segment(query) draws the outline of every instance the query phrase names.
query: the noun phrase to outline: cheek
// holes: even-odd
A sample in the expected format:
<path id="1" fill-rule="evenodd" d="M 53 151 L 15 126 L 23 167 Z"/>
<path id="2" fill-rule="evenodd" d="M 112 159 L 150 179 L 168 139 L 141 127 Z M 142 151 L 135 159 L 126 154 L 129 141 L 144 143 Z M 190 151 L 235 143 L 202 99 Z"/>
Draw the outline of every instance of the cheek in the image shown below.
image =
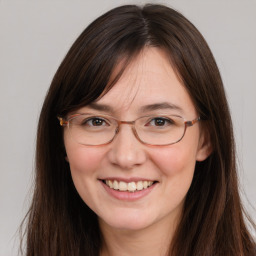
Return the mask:
<path id="1" fill-rule="evenodd" d="M 97 170 L 101 167 L 99 167 L 102 163 L 104 156 L 105 152 L 98 148 L 88 148 L 84 146 L 75 145 L 66 143 L 66 151 L 70 167 L 71 174 L 73 182 L 78 193 L 82 199 L 88 206 L 93 208 L 94 202 L 94 197 L 96 193 L 95 188 L 95 183 L 98 178 L 98 174 Z"/>
<path id="2" fill-rule="evenodd" d="M 71 169 L 71 171 L 75 171 L 74 170 L 82 172 L 88 172 L 92 171 L 97 168 L 97 164 L 98 166 L 100 156 L 96 153 L 90 152 L 92 151 L 81 150 L 77 150 L 69 153 L 67 152 Z"/>
<path id="3" fill-rule="evenodd" d="M 180 152 L 179 150 L 175 149 L 158 149 L 158 150 L 151 154 L 152 161 L 158 166 L 161 171 L 165 173 L 174 172 L 179 169 L 183 167 L 182 166 L 186 164 L 184 152 Z"/>
<path id="4" fill-rule="evenodd" d="M 162 183 L 165 193 L 166 194 L 161 196 L 163 205 L 168 205 L 169 209 L 180 209 L 179 206 L 182 207 L 184 200 L 192 182 L 194 173 L 196 160 L 195 159 L 195 154 L 189 150 L 181 147 L 172 147 L 172 148 L 158 150 L 150 155 L 152 155 L 152 160 L 157 168 L 160 175 L 160 182 Z"/>
<path id="5" fill-rule="evenodd" d="M 102 160 L 104 157 L 105 153 L 103 149 L 90 147 L 90 148 L 86 147 L 82 145 L 74 145 L 72 142 L 66 141 L 65 145 L 66 149 L 67 156 L 73 178 L 76 178 L 73 176 L 78 175 L 85 175 L 89 174 L 94 173 L 94 172 L 102 162 Z"/>
<path id="6" fill-rule="evenodd" d="M 190 147 L 184 146 L 180 141 L 180 144 L 173 145 L 169 147 L 156 149 L 150 154 L 152 160 L 157 167 L 163 177 L 164 176 L 170 178 L 179 183 L 183 178 L 183 181 L 188 180 L 188 181 L 192 179 L 194 172 L 195 165 L 196 161 L 196 151 L 194 147 Z"/>

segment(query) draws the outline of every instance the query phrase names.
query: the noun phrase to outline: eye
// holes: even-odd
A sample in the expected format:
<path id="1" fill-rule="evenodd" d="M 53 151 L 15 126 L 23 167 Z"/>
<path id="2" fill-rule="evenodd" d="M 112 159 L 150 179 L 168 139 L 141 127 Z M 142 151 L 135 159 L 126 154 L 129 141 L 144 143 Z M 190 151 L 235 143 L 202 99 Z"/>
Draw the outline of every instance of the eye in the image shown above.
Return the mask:
<path id="1" fill-rule="evenodd" d="M 169 126 L 175 123 L 174 122 L 172 119 L 171 119 L 163 117 L 156 117 L 152 119 L 145 125 L 148 126 L 155 126 L 162 127 Z"/>
<path id="2" fill-rule="evenodd" d="M 87 118 L 81 121 L 80 124 L 80 125 L 85 126 L 95 127 L 96 126 L 109 126 L 109 124 L 105 119 L 98 117 L 89 117 L 91 118 Z"/>

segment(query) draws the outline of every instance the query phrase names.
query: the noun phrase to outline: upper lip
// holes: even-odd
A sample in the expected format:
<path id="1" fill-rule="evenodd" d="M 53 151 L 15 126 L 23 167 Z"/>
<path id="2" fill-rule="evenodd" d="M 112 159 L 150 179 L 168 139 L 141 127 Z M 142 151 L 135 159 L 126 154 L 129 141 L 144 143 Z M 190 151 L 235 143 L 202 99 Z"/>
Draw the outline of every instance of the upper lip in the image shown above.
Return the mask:
<path id="1" fill-rule="evenodd" d="M 115 180 L 120 182 L 121 181 L 128 183 L 131 182 L 146 181 L 150 181 L 155 182 L 156 180 L 148 178 L 134 177 L 127 178 L 119 177 L 104 177 L 106 178 L 101 178 L 98 180 Z"/>

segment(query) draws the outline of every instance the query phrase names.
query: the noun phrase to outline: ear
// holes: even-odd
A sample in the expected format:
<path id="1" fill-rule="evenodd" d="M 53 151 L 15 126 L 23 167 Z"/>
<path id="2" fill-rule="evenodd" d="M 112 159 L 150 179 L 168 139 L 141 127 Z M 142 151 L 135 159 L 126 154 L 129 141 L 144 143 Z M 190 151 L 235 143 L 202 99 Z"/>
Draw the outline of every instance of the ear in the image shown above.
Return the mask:
<path id="1" fill-rule="evenodd" d="M 199 140 L 198 149 L 196 157 L 196 160 L 200 162 L 203 161 L 209 157 L 213 150 L 212 148 L 211 137 L 209 131 L 206 127 L 201 127 L 201 132 Z"/>
<path id="2" fill-rule="evenodd" d="M 65 159 L 68 163 L 69 161 L 68 156 L 65 156 Z"/>

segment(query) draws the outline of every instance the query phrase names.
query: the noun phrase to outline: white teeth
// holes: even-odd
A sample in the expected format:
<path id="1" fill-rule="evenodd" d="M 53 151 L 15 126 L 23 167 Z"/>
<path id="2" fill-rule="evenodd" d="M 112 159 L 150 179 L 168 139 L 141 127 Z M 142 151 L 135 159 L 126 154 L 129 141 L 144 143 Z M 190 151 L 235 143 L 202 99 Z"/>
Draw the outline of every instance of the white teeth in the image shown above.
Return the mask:
<path id="1" fill-rule="evenodd" d="M 127 189 L 127 183 L 121 181 L 120 183 L 119 181 L 119 190 L 122 191 L 126 191 Z"/>
<path id="2" fill-rule="evenodd" d="M 137 190 L 142 190 L 143 188 L 143 183 L 144 182 L 140 181 L 138 182 L 137 183 Z"/>
<path id="3" fill-rule="evenodd" d="M 119 189 L 119 185 L 117 181 L 115 179 L 113 183 L 113 187 L 116 191 L 117 190 Z"/>
<path id="4" fill-rule="evenodd" d="M 133 192 L 137 190 L 139 191 L 145 189 L 149 187 L 153 184 L 153 181 L 145 181 L 131 182 L 127 183 L 123 181 L 117 182 L 119 181 L 113 180 L 115 181 L 109 180 L 105 180 L 105 184 L 111 188 L 112 188 L 115 190 L 126 191 Z"/>
<path id="5" fill-rule="evenodd" d="M 135 191 L 137 188 L 136 184 L 134 183 L 136 182 L 131 182 L 129 183 L 128 184 L 128 191 L 131 192 Z"/>
<path id="6" fill-rule="evenodd" d="M 108 184 L 110 188 L 113 188 L 113 183 L 110 179 L 109 182 L 109 184 Z"/>

